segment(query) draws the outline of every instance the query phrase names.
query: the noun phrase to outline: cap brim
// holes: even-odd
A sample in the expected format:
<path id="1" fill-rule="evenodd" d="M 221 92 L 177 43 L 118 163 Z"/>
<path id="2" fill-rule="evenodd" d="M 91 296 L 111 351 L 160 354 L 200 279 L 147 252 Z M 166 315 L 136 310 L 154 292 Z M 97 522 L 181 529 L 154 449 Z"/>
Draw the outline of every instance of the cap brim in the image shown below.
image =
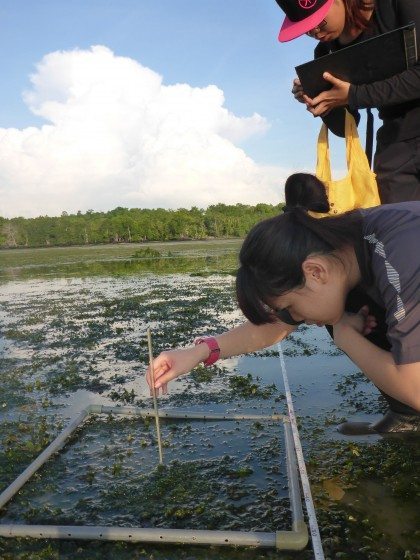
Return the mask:
<path id="1" fill-rule="evenodd" d="M 279 32 L 278 40 L 281 42 L 287 42 L 296 38 L 306 33 L 317 26 L 324 18 L 328 12 L 334 0 L 328 0 L 318 11 L 304 19 L 299 21 L 293 21 L 286 17 Z"/>

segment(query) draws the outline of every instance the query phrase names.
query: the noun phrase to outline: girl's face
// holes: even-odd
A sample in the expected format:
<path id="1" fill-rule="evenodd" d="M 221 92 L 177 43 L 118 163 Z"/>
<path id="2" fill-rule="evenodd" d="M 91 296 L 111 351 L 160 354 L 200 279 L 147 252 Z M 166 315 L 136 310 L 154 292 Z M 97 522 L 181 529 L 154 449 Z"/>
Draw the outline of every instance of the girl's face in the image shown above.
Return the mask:
<path id="1" fill-rule="evenodd" d="M 335 0 L 331 6 L 331 7 L 324 19 L 318 26 L 306 33 L 310 36 L 322 42 L 328 42 L 336 39 L 343 33 L 346 22 L 346 13 L 343 0 Z"/>
<path id="2" fill-rule="evenodd" d="M 338 322 L 343 315 L 346 297 L 349 290 L 348 279 L 344 268 L 341 264 L 323 256 L 314 256 L 307 259 L 302 266 L 305 278 L 305 285 L 275 298 L 270 301 L 270 305 L 274 310 L 287 309 L 294 321 L 303 321 L 307 324 L 314 324 L 321 326 L 327 324 L 332 325 Z"/>

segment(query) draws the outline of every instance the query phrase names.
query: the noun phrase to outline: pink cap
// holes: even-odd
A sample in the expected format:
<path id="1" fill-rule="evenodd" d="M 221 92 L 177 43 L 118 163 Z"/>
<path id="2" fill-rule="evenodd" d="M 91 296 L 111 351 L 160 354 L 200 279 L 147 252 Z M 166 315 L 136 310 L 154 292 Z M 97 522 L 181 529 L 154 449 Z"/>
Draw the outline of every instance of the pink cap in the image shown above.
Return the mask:
<path id="1" fill-rule="evenodd" d="M 324 19 L 331 7 L 334 0 L 328 0 L 323 2 L 319 9 L 307 16 L 296 21 L 291 20 L 286 16 L 279 33 L 278 40 L 281 42 L 286 42 L 294 39 L 304 34 L 318 26 L 320 22 Z M 299 0 L 299 4 L 302 11 L 305 9 L 306 5 L 313 10 L 316 0 Z"/>

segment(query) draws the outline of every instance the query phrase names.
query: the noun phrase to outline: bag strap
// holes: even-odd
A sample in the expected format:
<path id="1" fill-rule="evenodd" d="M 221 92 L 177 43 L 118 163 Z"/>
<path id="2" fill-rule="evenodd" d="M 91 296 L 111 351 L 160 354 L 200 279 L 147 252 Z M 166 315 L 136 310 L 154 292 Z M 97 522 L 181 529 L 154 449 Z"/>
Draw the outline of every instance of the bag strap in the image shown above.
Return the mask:
<path id="1" fill-rule="evenodd" d="M 354 117 L 346 108 L 345 113 L 345 133 L 346 151 L 346 155 L 347 169 L 350 171 L 351 163 L 357 156 L 357 152 L 363 151 L 360 142 L 356 123 Z"/>
<path id="2" fill-rule="evenodd" d="M 318 138 L 317 147 L 317 155 L 316 176 L 322 181 L 326 182 L 332 180 L 329 147 L 328 133 L 328 129 L 325 123 L 323 123 L 320 130 Z"/>
<path id="3" fill-rule="evenodd" d="M 346 152 L 347 166 L 350 173 L 356 166 L 359 169 L 364 169 L 369 172 L 371 171 L 367 156 L 361 144 L 356 124 L 353 116 L 346 110 L 346 119 L 345 123 L 346 135 Z"/>
<path id="4" fill-rule="evenodd" d="M 366 137 L 365 150 L 368 161 L 371 168 L 372 166 L 372 159 L 373 145 L 374 123 L 374 117 L 372 113 L 371 108 L 367 108 L 367 120 Z"/>

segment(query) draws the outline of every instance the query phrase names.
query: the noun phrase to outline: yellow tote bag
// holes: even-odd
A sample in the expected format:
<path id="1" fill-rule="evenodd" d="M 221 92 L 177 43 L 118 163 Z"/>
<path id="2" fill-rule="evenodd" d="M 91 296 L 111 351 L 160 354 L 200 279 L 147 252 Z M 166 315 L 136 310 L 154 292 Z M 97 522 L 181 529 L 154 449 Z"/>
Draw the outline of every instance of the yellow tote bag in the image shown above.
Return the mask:
<path id="1" fill-rule="evenodd" d="M 345 130 L 346 150 L 346 156 L 348 173 L 343 179 L 332 181 L 328 135 L 328 130 L 325 124 L 322 125 L 318 139 L 316 176 L 325 184 L 330 205 L 330 211 L 326 213 L 308 212 L 315 217 L 334 216 L 356 208 L 367 208 L 379 205 L 380 203 L 375 174 L 370 168 L 366 155 L 361 145 L 355 121 L 352 115 L 346 110 Z"/>

